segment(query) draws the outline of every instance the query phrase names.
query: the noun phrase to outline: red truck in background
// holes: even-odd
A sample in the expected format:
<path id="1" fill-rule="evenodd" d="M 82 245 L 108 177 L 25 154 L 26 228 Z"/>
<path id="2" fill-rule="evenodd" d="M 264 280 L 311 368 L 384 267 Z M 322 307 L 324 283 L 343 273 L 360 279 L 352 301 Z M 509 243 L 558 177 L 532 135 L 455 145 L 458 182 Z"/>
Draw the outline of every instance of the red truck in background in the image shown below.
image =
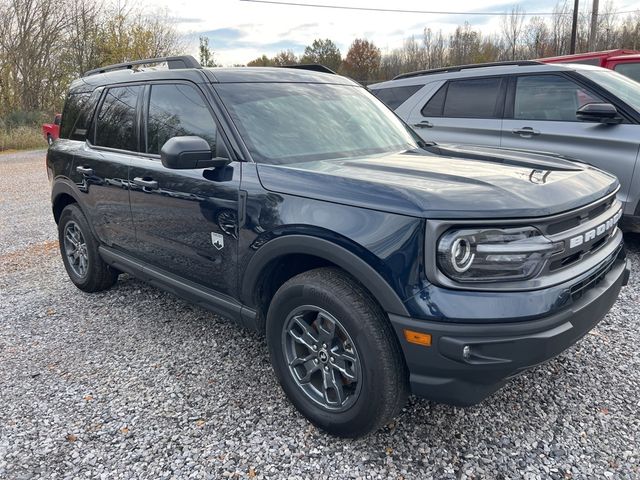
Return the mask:
<path id="1" fill-rule="evenodd" d="M 594 65 L 612 70 L 629 77 L 640 83 L 640 51 L 625 49 L 615 49 L 606 51 L 594 52 L 543 58 L 538 60 L 547 63 L 576 63 Z"/>
<path id="2" fill-rule="evenodd" d="M 42 129 L 43 134 L 49 145 L 51 145 L 59 136 L 59 131 L 61 120 L 61 114 L 55 114 L 53 123 L 43 124 Z"/>

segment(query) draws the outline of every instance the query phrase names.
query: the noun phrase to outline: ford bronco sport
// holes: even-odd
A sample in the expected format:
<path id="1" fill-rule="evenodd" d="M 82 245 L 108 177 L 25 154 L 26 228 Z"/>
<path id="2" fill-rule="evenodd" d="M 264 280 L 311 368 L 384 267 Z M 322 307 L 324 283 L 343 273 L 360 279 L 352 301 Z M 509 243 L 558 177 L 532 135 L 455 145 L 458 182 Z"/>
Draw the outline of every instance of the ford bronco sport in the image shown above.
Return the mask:
<path id="1" fill-rule="evenodd" d="M 377 98 L 353 81 L 334 74 L 287 68 L 203 68 L 191 57 L 173 57 L 116 65 L 88 73 L 71 84 L 62 118 L 60 138 L 48 151 L 47 162 L 62 259 L 71 281 L 84 292 L 95 292 L 111 287 L 123 271 L 265 334 L 275 374 L 292 403 L 313 423 L 334 434 L 355 437 L 377 429 L 400 411 L 409 393 L 459 405 L 473 405 L 497 390 L 511 377 L 562 352 L 598 323 L 611 308 L 629 274 L 617 221 L 621 216 L 617 179 L 599 170 L 552 156 L 499 149 L 448 147 L 424 143 Z M 139 68 L 163 60 L 168 69 Z"/>

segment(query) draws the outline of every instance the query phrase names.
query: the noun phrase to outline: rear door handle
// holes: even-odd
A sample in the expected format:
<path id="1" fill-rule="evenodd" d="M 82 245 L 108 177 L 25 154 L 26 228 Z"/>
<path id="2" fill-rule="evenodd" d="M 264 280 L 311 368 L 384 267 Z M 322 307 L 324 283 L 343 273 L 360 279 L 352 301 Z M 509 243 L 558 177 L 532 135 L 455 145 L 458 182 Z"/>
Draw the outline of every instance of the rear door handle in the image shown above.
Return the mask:
<path id="1" fill-rule="evenodd" d="M 434 125 L 430 122 L 426 120 L 425 120 L 413 125 L 414 127 L 419 128 L 433 128 Z"/>
<path id="2" fill-rule="evenodd" d="M 85 175 L 90 176 L 94 174 L 93 169 L 87 167 L 81 166 L 77 166 L 76 169 L 77 172 L 83 175 Z"/>
<path id="3" fill-rule="evenodd" d="M 147 179 L 140 177 L 135 177 L 132 182 L 136 185 L 144 187 L 148 189 L 157 189 L 158 187 L 158 182 L 152 179 Z"/>
<path id="4" fill-rule="evenodd" d="M 512 130 L 513 135 L 514 134 L 519 135 L 525 138 L 530 138 L 534 136 L 540 135 L 541 132 L 530 127 L 524 127 L 519 129 L 517 128 Z"/>

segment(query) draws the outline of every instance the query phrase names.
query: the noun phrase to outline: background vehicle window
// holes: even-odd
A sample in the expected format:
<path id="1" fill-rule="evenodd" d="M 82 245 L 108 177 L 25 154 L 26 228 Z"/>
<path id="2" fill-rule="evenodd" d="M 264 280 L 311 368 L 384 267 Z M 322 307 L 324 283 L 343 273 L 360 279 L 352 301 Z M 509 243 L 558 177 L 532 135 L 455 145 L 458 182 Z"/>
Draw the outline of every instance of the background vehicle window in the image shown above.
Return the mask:
<path id="1" fill-rule="evenodd" d="M 394 110 L 397 108 L 412 96 L 416 92 L 424 85 L 411 85 L 409 86 L 405 86 L 389 88 L 383 88 L 371 90 L 373 94 L 390 108 Z"/>
<path id="2" fill-rule="evenodd" d="M 602 102 L 602 100 L 579 85 L 568 79 L 557 75 L 542 75 L 538 76 L 525 76 L 517 78 L 514 109 L 514 118 L 525 120 L 570 121 L 577 121 L 576 114 L 577 109 L 586 104 Z"/>
<path id="3" fill-rule="evenodd" d="M 614 69 L 615 71 L 628 77 L 640 83 L 640 63 L 622 63 L 616 65 Z"/>
<path id="4" fill-rule="evenodd" d="M 443 109 L 447 91 L 447 83 L 440 88 L 437 92 L 427 103 L 423 108 L 421 112 L 423 116 L 428 117 L 438 117 L 442 116 Z"/>
<path id="5" fill-rule="evenodd" d="M 443 117 L 474 118 L 496 118 L 496 109 L 500 96 L 500 89 L 501 79 L 494 77 L 491 78 L 478 78 L 465 80 L 451 81 L 448 86 L 443 113 Z"/>
<path id="6" fill-rule="evenodd" d="M 215 147 L 216 131 L 216 124 L 203 98 L 193 86 L 179 84 L 181 85 L 152 85 L 151 90 L 147 126 L 147 153 L 158 154 L 166 141 L 175 136 L 199 136 L 206 140 L 214 151 Z"/>
<path id="7" fill-rule="evenodd" d="M 60 138 L 65 138 L 82 141 L 86 140 L 89 125 L 95 111 L 96 106 L 99 99 L 101 90 L 95 90 L 93 93 L 89 92 L 78 93 L 69 95 L 65 104 L 61 120 L 60 131 Z"/>
<path id="8" fill-rule="evenodd" d="M 137 136 L 135 128 L 136 122 L 136 107 L 139 94 L 142 88 L 141 86 L 130 86 L 128 87 L 116 87 L 108 90 L 103 101 L 97 116 L 96 127 L 96 145 L 101 146 L 133 151 L 137 151 Z"/>

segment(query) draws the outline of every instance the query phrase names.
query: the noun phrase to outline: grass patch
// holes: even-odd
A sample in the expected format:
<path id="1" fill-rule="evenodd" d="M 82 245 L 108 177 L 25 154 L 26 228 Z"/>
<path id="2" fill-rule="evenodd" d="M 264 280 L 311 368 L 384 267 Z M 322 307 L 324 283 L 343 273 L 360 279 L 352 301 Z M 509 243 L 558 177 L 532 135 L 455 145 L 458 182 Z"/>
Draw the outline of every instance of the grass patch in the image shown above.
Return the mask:
<path id="1" fill-rule="evenodd" d="M 0 130 L 0 152 L 8 150 L 19 150 L 45 148 L 47 144 L 43 136 L 39 127 L 29 126 L 19 126 Z"/>

